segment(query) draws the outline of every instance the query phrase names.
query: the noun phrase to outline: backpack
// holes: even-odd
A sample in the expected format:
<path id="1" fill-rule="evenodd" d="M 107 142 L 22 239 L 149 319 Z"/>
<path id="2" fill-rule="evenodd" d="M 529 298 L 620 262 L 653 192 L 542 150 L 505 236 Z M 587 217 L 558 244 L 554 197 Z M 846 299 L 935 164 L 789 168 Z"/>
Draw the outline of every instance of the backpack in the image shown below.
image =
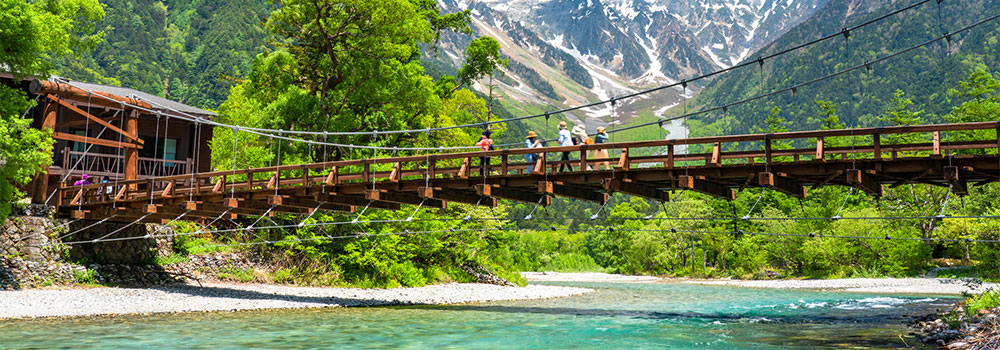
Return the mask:
<path id="1" fill-rule="evenodd" d="M 595 143 L 593 139 L 588 136 L 584 141 L 585 144 L 590 145 Z"/>

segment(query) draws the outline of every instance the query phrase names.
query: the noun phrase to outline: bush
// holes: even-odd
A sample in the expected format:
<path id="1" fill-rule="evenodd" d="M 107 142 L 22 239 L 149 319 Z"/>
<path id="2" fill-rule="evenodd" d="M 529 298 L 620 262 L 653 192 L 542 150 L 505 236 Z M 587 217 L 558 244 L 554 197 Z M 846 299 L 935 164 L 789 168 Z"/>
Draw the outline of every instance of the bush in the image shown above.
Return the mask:
<path id="1" fill-rule="evenodd" d="M 989 290 L 978 296 L 974 296 L 964 301 L 967 314 L 971 316 L 977 314 L 979 310 L 987 310 L 1000 307 L 1000 290 Z"/>
<path id="2" fill-rule="evenodd" d="M 96 279 L 97 271 L 92 269 L 87 269 L 83 270 L 74 270 L 73 274 L 75 279 L 78 283 L 92 285 L 98 284 Z"/>

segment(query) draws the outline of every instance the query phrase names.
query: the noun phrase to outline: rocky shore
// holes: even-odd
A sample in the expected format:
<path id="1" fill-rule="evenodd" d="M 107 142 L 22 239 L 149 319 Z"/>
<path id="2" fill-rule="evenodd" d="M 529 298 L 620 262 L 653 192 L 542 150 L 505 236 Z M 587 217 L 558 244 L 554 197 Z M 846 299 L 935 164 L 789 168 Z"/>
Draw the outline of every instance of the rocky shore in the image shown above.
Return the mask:
<path id="1" fill-rule="evenodd" d="M 1000 349 L 1000 308 L 995 308 L 991 310 L 980 310 L 976 315 L 970 316 L 966 315 L 959 305 L 952 312 L 959 316 L 947 321 L 939 315 L 929 315 L 916 319 L 911 324 L 912 333 L 919 341 L 957 350 L 973 350 Z"/>

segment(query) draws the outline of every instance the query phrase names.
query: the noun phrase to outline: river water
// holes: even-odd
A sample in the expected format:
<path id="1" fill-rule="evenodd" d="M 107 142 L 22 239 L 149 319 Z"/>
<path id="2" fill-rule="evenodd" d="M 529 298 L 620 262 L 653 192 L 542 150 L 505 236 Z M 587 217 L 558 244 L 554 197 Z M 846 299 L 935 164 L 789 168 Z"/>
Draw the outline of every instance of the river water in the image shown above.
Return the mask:
<path id="1" fill-rule="evenodd" d="M 596 283 L 559 283 L 565 285 L 595 288 L 599 291 L 581 296 L 543 300 L 500 302 L 462 305 L 265 311 L 38 320 L 0 321 L 0 349 L 128 349 L 132 348 L 237 349 L 337 349 L 341 348 L 408 349 L 526 348 L 673 349 L 808 349 L 827 348 L 860 349 L 929 348 L 906 337 L 905 315 L 928 313 L 954 300 L 933 297 L 760 289 L 668 283 L 630 284 Z"/>

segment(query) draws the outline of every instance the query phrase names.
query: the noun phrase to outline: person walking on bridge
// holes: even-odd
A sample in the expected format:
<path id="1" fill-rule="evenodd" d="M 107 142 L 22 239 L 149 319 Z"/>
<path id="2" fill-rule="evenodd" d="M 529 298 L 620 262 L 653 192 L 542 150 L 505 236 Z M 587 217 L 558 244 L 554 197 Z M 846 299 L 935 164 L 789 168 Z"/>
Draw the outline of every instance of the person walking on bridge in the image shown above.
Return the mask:
<path id="1" fill-rule="evenodd" d="M 482 134 L 481 138 L 475 145 L 480 147 L 484 153 L 493 149 L 493 140 L 489 137 L 491 137 L 491 130 L 485 130 Z M 489 170 L 489 166 L 490 158 L 485 156 L 481 158 L 481 162 L 482 170 L 481 175 L 485 176 Z"/>
<path id="2" fill-rule="evenodd" d="M 559 146 L 574 146 L 573 136 L 567 128 L 567 122 L 559 122 L 559 135 L 558 140 Z M 562 152 L 561 162 L 559 170 L 561 172 L 565 171 L 565 168 L 569 167 L 569 171 L 573 171 L 572 165 L 568 162 L 573 159 L 571 157 L 571 152 L 567 151 Z"/>
<path id="3" fill-rule="evenodd" d="M 538 135 L 533 131 L 529 131 L 526 137 L 525 143 L 527 148 L 542 148 L 541 143 L 538 139 Z M 527 168 L 527 172 L 529 173 L 533 172 L 535 167 L 535 163 L 540 155 L 536 153 L 529 153 L 525 154 L 525 158 L 528 164 Z"/>
<path id="4" fill-rule="evenodd" d="M 608 141 L 609 137 L 606 131 L 605 127 L 597 127 L 597 134 L 594 140 L 595 144 L 602 144 Z M 601 149 L 595 151 L 594 158 L 605 158 L 605 159 L 609 157 L 607 149 Z M 609 161 L 604 161 L 599 163 L 595 168 L 599 171 L 602 166 L 607 170 L 611 170 Z"/>

